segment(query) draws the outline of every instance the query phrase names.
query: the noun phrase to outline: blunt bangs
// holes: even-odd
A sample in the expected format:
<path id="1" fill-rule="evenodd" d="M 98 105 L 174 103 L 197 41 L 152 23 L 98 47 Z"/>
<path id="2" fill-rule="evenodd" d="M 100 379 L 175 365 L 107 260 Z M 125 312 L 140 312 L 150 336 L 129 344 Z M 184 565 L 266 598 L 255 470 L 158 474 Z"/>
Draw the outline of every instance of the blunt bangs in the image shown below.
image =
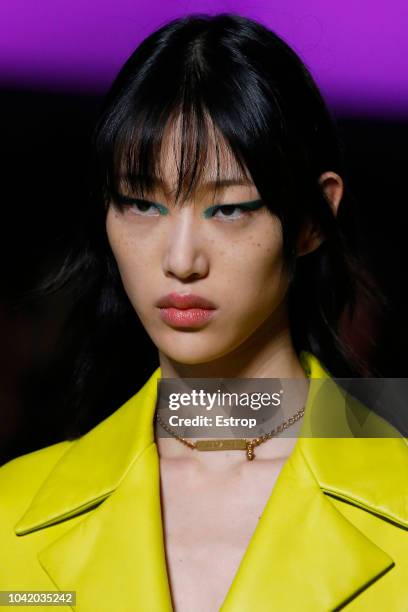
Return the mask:
<path id="1" fill-rule="evenodd" d="M 106 197 L 116 205 L 120 203 L 118 195 L 124 192 L 141 197 L 152 192 L 157 185 L 166 185 L 163 168 L 165 155 L 170 155 L 176 160 L 177 174 L 175 178 L 174 199 L 175 203 L 181 205 L 205 183 L 210 184 L 214 195 L 220 190 L 225 179 L 251 184 L 252 180 L 239 151 L 234 151 L 214 123 L 207 110 L 200 105 L 185 107 L 172 110 L 170 117 L 159 111 L 156 117 L 153 110 L 151 121 L 143 119 L 135 121 L 130 127 L 119 130 L 107 176 Z"/>

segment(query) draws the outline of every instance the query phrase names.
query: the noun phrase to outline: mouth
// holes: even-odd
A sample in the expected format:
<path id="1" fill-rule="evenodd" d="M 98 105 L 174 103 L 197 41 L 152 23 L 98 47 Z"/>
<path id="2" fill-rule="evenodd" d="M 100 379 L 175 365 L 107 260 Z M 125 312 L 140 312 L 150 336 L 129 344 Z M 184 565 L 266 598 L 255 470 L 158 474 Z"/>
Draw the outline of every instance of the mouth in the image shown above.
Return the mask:
<path id="1" fill-rule="evenodd" d="M 160 308 L 160 315 L 163 321 L 177 328 L 184 327 L 192 328 L 199 327 L 211 320 L 215 314 L 215 309 L 199 308 L 200 307 L 188 308 L 177 308 L 172 306 L 170 307 L 166 307 Z"/>
<path id="2" fill-rule="evenodd" d="M 200 327 L 207 323 L 215 316 L 216 306 L 213 302 L 203 296 L 190 293 L 184 293 L 172 292 L 159 299 L 156 305 L 160 310 L 160 315 L 163 321 L 172 326 L 178 328 L 195 328 Z"/>

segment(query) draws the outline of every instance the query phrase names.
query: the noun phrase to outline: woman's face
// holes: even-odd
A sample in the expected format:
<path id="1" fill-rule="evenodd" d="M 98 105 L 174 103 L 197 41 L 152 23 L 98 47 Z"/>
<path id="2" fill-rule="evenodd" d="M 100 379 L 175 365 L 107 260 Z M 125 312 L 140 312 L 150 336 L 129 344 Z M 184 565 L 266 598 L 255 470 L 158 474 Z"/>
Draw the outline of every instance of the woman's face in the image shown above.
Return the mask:
<path id="1" fill-rule="evenodd" d="M 136 199 L 121 211 L 109 204 L 106 221 L 107 234 L 128 297 L 148 334 L 158 349 L 170 359 L 183 364 L 200 364 L 224 357 L 251 339 L 262 324 L 276 326 L 278 317 L 283 317 L 281 305 L 288 289 L 288 274 L 283 260 L 281 224 L 259 201 L 260 195 L 251 180 L 245 184 L 237 179 L 238 167 L 234 159 L 225 151 L 221 158 L 220 178 L 226 182 L 217 193 L 211 183 L 216 178 L 216 162 L 215 149 L 209 150 L 207 164 L 200 186 L 181 208 L 174 205 L 174 192 L 177 164 L 177 129 L 166 135 L 162 149 L 162 174 L 165 184 L 158 184 L 142 201 L 122 188 L 121 194 Z M 156 305 L 159 300 L 170 293 L 198 295 L 211 301 L 215 307 L 210 318 L 196 321 L 194 326 L 179 317 L 178 323 L 163 316 L 164 311 Z M 247 205 L 252 202 L 252 209 L 224 208 L 233 204 Z"/>

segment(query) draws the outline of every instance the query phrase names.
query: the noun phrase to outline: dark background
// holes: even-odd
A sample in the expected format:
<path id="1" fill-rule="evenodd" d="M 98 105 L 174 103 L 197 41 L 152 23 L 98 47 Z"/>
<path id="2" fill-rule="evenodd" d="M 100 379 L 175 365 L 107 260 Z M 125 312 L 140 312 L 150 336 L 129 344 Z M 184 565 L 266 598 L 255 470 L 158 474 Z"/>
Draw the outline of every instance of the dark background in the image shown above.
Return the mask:
<path id="1" fill-rule="evenodd" d="M 31 287 L 48 267 L 61 259 L 78 222 L 78 212 L 86 200 L 89 139 L 101 99 L 97 96 L 67 95 L 30 91 L 1 91 L 0 95 L 1 179 L 1 276 L 0 321 L 1 330 L 0 371 L 0 463 L 59 440 L 58 424 L 47 430 L 47 414 L 58 409 L 53 400 L 55 386 L 45 383 L 41 375 L 53 360 L 54 350 L 63 323 L 71 307 L 69 295 L 54 296 L 40 303 L 18 306 L 20 295 Z M 378 348 L 370 349 L 373 362 L 383 377 L 408 377 L 404 348 L 408 339 L 406 320 L 408 302 L 406 294 L 407 197 L 406 193 L 408 122 L 395 122 L 386 118 L 370 119 L 335 114 L 346 152 L 348 182 L 355 197 L 355 209 L 350 223 L 357 223 L 361 231 L 361 245 L 369 264 L 390 304 L 388 312 L 379 319 L 362 309 L 351 340 L 363 349 L 371 334 Z"/>

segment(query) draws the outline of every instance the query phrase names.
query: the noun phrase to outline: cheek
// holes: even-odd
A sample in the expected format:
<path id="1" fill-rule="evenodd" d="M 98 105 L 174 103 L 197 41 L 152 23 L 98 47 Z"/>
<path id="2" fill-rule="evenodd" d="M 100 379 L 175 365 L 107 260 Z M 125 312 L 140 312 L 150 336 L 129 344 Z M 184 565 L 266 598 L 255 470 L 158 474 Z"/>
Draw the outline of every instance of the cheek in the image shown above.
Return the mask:
<path id="1" fill-rule="evenodd" d="M 276 321 L 285 315 L 280 307 L 287 293 L 288 287 L 288 276 L 283 256 L 281 234 L 276 231 L 269 231 L 262 235 L 258 232 L 254 232 L 232 248 L 220 250 L 219 262 L 216 286 L 221 307 L 220 316 L 208 332 L 212 347 L 217 354 L 221 355 L 238 347 L 253 334 L 266 321 Z"/>
<path id="2" fill-rule="evenodd" d="M 152 263 L 148 248 L 148 241 L 144 244 L 141 240 L 136 238 L 133 233 L 129 233 L 117 213 L 113 212 L 108 214 L 106 225 L 107 234 L 111 249 L 117 264 L 124 288 L 129 298 L 134 305 L 137 297 L 144 294 L 139 288 L 147 289 L 151 275 Z"/>
<path id="3" fill-rule="evenodd" d="M 279 227 L 274 223 L 250 234 L 227 258 L 224 264 L 225 276 L 225 283 L 231 298 L 237 300 L 241 305 L 245 303 L 247 307 L 256 309 L 262 304 L 271 304 L 280 299 L 287 289 L 287 272 L 283 256 L 283 244 L 282 237 Z"/>

